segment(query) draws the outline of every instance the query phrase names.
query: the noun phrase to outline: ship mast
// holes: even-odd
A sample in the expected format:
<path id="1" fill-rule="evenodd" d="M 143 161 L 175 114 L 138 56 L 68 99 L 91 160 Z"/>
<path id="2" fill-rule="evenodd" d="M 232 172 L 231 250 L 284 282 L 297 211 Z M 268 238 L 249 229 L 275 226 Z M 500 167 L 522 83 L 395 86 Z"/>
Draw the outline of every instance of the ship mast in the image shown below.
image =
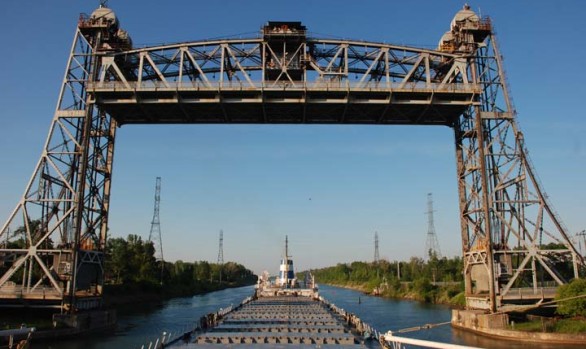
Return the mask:
<path id="1" fill-rule="evenodd" d="M 284 288 L 288 288 L 294 286 L 295 282 L 295 278 L 293 270 L 293 263 L 289 256 L 288 249 L 288 236 L 286 236 L 284 253 L 283 257 L 281 261 L 279 277 L 279 285 Z"/>
<path id="2" fill-rule="evenodd" d="M 288 236 L 286 235 L 285 247 L 285 251 L 284 256 L 285 262 L 288 262 L 289 258 L 288 251 Z"/>

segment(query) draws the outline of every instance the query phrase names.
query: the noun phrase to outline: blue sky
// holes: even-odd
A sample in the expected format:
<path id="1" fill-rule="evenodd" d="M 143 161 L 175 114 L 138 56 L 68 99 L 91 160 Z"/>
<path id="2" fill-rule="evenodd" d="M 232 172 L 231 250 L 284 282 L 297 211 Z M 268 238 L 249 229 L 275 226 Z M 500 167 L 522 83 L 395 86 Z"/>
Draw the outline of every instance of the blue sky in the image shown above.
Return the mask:
<path id="1" fill-rule="evenodd" d="M 447 127 L 283 126 L 162 125 L 158 126 L 124 126 L 118 130 L 114 170 L 110 220 L 111 236 L 118 237 L 133 233 L 147 238 L 152 217 L 155 176 L 162 176 L 161 226 L 166 260 L 216 260 L 219 229 L 224 230 L 224 259 L 240 262 L 259 272 L 265 269 L 275 272 L 285 234 L 289 235 L 291 251 L 299 268 L 316 267 L 357 260 L 372 260 L 374 231 L 379 232 L 381 257 L 393 260 L 423 255 L 426 233 L 426 193 L 434 193 L 436 229 L 444 255 L 460 255 L 453 131 Z M 586 54 L 585 37 L 586 2 L 577 1 L 469 1 L 473 9 L 493 18 L 520 124 L 535 165 L 547 192 L 572 234 L 585 228 L 586 116 L 583 106 L 586 70 L 580 68 Z M 230 35 L 251 36 L 268 20 L 301 20 L 315 36 L 332 36 L 428 47 L 434 47 L 464 1 L 275 1 L 114 1 L 109 2 L 137 46 L 195 40 Z M 91 13 L 99 1 L 60 0 L 40 1 L 9 1 L 3 5 L 7 25 L 0 33 L 0 123 L 1 127 L 0 220 L 4 220 L 20 198 L 42 148 L 51 122 L 79 12 Z"/>

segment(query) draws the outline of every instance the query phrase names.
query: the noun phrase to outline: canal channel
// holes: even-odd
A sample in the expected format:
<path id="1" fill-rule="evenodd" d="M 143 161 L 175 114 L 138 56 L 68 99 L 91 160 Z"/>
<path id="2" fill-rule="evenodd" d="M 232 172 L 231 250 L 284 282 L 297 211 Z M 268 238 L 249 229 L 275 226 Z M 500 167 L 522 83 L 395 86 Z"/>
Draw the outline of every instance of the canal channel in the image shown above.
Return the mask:
<path id="1" fill-rule="evenodd" d="M 198 296 L 172 299 L 159 304 L 140 305 L 134 304 L 118 310 L 118 324 L 116 329 L 108 333 L 88 334 L 56 342 L 33 342 L 31 348 L 36 349 L 90 349 L 133 348 L 140 349 L 142 345 L 155 340 L 162 332 L 181 333 L 203 315 L 231 305 L 235 305 L 253 293 L 253 286 L 224 290 Z M 436 324 L 449 321 L 451 314 L 448 306 L 427 304 L 411 301 L 386 299 L 365 295 L 357 291 L 334 287 L 320 285 L 320 293 L 331 302 L 348 311 L 356 314 L 364 321 L 380 331 L 395 331 L 427 324 Z M 448 324 L 433 328 L 408 332 L 397 335 L 415 338 L 488 348 L 525 349 L 546 349 L 579 348 L 575 346 L 541 345 L 494 340 L 451 328 Z"/>

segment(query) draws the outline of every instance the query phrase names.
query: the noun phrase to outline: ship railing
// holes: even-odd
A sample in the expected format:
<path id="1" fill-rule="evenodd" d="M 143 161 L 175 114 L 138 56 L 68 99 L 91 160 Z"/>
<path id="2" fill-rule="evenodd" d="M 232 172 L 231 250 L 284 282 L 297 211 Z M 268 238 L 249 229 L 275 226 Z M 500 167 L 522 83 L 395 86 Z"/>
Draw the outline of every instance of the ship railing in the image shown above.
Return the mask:
<path id="1" fill-rule="evenodd" d="M 4 339 L 0 343 L 6 344 L 6 346 L 0 346 L 0 348 L 6 348 L 10 349 L 15 348 L 21 348 L 28 347 L 28 343 L 29 344 L 35 329 L 34 327 L 27 327 L 23 325 L 23 326 L 17 329 L 0 330 L 0 339 Z"/>
<path id="2" fill-rule="evenodd" d="M 202 329 L 197 325 L 187 324 L 180 327 L 172 329 L 174 330 L 166 331 L 162 332 L 160 336 L 146 344 L 141 346 L 141 349 L 159 349 L 167 347 L 172 345 L 181 341 L 186 341 L 190 339 L 194 333 L 196 333 Z M 177 337 L 172 337 L 175 335 Z"/>
<path id="3" fill-rule="evenodd" d="M 452 349 L 481 349 L 483 348 L 476 347 L 459 345 L 447 343 L 430 341 L 404 337 L 395 336 L 392 331 L 389 331 L 384 334 L 379 334 L 379 341 L 384 348 L 393 349 L 401 349 L 405 348 L 404 344 L 410 345 L 414 345 L 423 348 Z"/>
<path id="4" fill-rule="evenodd" d="M 174 331 L 164 332 L 154 341 L 149 342 L 148 346 L 144 344 L 140 349 L 157 349 L 165 347 L 190 338 L 194 335 L 202 331 L 202 321 L 206 322 L 206 327 L 214 327 L 223 317 L 249 303 L 255 299 L 252 295 L 243 300 L 240 304 L 235 307 L 232 304 L 226 308 L 222 308 L 217 312 L 207 314 L 200 318 L 198 323 L 194 325 L 186 325 L 179 329 L 175 329 Z M 177 337 L 172 337 L 174 333 Z"/>
<path id="5" fill-rule="evenodd" d="M 379 331 L 378 331 L 368 324 L 360 319 L 358 316 L 353 313 L 348 312 L 332 303 L 331 303 L 324 298 L 320 296 L 319 299 L 320 301 L 335 313 L 344 318 L 345 322 L 350 324 L 366 339 L 372 339 L 376 340 L 380 342 L 381 335 Z"/>
<path id="6" fill-rule="evenodd" d="M 159 349 L 164 348 L 166 343 L 171 337 L 172 333 L 163 332 L 160 337 L 158 337 L 154 342 L 149 342 L 148 346 L 145 345 L 141 346 L 141 349 Z"/>

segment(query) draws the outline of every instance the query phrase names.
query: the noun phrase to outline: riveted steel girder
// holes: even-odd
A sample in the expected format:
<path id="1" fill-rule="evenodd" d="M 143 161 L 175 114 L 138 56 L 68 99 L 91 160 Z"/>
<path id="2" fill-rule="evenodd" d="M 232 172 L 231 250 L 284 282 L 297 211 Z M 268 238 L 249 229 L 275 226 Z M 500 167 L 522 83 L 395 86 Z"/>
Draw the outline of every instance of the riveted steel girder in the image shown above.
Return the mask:
<path id="1" fill-rule="evenodd" d="M 112 115 L 119 124 L 144 123 L 306 123 L 377 124 L 432 124 L 451 125 L 474 100 L 481 87 L 471 82 L 467 74 L 470 58 L 435 51 L 376 43 L 338 40 L 309 39 L 284 47 L 285 53 L 274 52 L 272 43 L 264 38 L 254 39 L 207 41 L 148 48 L 126 52 L 108 53 L 100 56 L 102 62 L 99 80 L 87 85 L 92 101 Z"/>

